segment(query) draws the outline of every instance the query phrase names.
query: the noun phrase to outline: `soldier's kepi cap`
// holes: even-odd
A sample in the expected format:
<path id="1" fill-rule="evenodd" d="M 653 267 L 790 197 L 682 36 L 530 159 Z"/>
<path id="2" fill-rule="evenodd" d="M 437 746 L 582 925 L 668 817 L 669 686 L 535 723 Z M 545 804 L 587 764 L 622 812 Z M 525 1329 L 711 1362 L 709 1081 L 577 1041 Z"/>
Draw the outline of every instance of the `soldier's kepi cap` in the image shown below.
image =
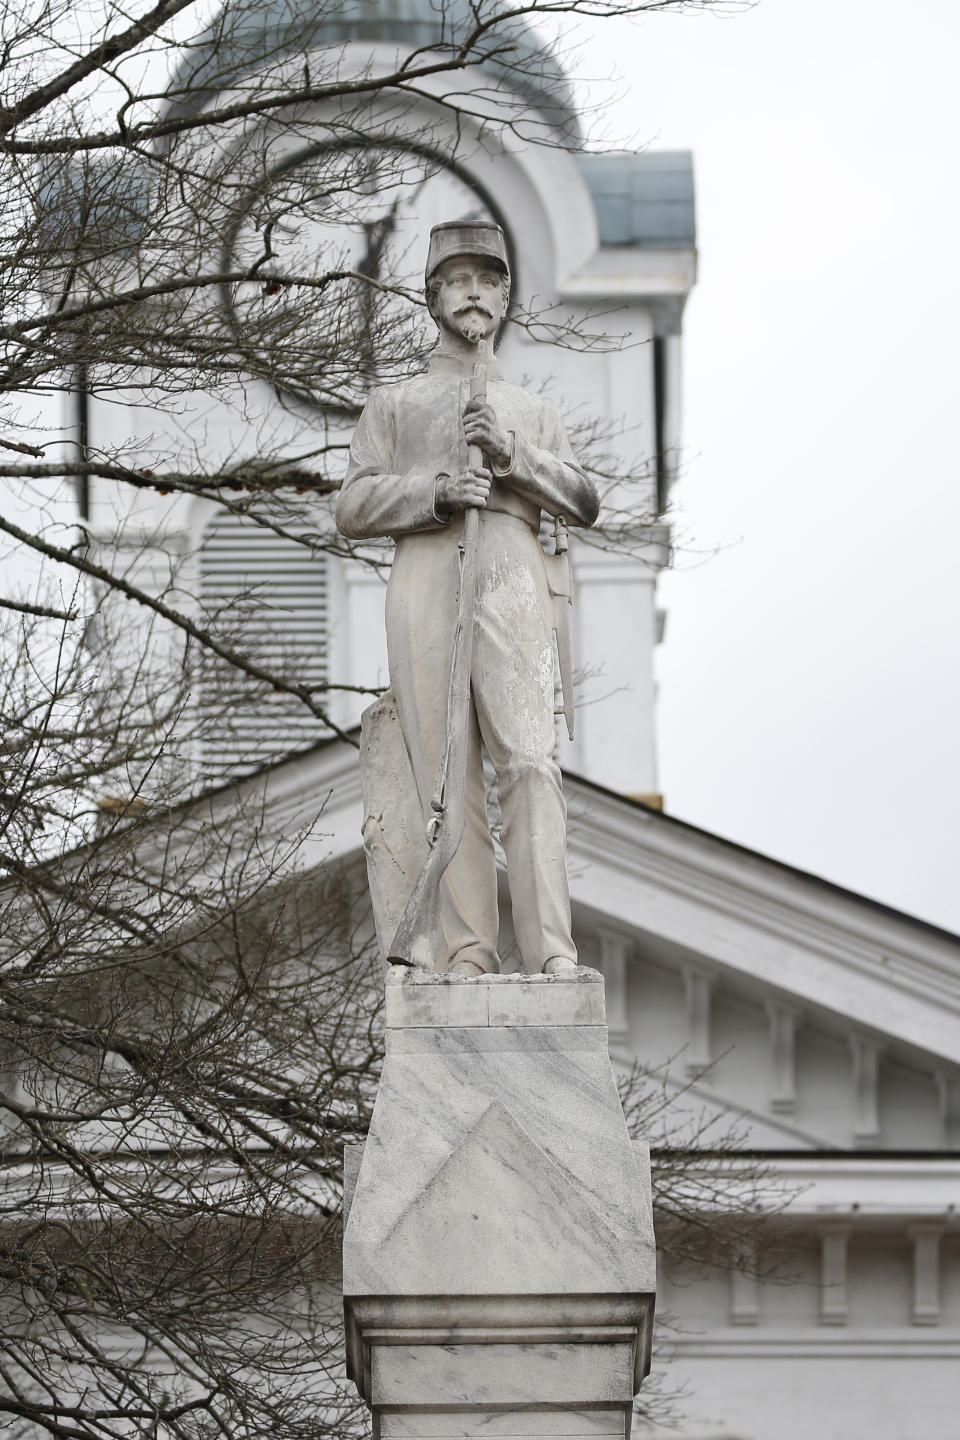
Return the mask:
<path id="1" fill-rule="evenodd" d="M 428 281 L 440 264 L 451 257 L 467 255 L 484 257 L 493 260 L 509 277 L 509 266 L 504 232 L 497 223 L 485 221 L 455 221 L 435 225 L 431 231 L 424 279 Z"/>

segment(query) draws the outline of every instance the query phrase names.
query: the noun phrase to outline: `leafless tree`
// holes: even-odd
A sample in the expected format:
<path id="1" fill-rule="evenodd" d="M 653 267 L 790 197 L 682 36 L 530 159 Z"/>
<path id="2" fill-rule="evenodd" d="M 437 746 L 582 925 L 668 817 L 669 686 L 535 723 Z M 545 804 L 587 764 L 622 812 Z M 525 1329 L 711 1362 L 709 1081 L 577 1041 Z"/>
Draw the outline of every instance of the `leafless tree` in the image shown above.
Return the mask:
<path id="1" fill-rule="evenodd" d="M 343 1143 L 364 1136 L 381 1058 L 376 964 L 358 877 L 331 869 L 304 874 L 303 830 L 276 830 L 256 774 L 219 787 L 196 761 L 198 749 L 283 695 L 315 723 L 314 738 L 337 735 L 335 674 L 313 681 L 246 624 L 261 599 L 252 592 L 189 602 L 174 562 L 159 580 L 123 527 L 128 509 L 202 497 L 214 512 L 318 553 L 340 548 L 328 519 L 346 432 L 371 382 L 406 373 L 424 346 L 423 304 L 381 222 L 369 224 L 360 250 L 337 237 L 359 221 L 372 190 L 402 202 L 456 156 L 469 125 L 511 129 L 531 144 L 576 143 L 561 71 L 535 27 L 682 6 L 685 0 L 542 0 L 433 6 L 430 34 L 412 38 L 394 65 L 357 65 L 343 42 L 364 32 L 339 3 L 216 12 L 187 0 L 122 8 L 108 0 L 0 0 L 0 475 L 7 487 L 0 534 L 44 563 L 44 579 L 27 595 L 0 581 L 0 1108 L 5 1196 L 0 1224 L 0 1412 L 15 1434 L 80 1439 L 359 1435 L 367 1424 L 342 1376 L 336 1292 Z M 659 1208 L 688 1246 L 714 1186 L 680 1158 L 661 1168 Z M 445 121 L 419 148 L 397 138 L 417 106 Z M 215 441 L 183 419 L 198 394 L 219 418 Z M 597 433 L 589 437 L 598 475 L 617 486 L 624 479 Z M 89 434 L 87 406 L 141 420 Z M 723 1193 L 741 1207 L 760 1182 L 741 1170 Z M 633 1079 L 627 1105 L 653 1106 L 651 1083 Z M 603 543 L 627 543 L 633 521 L 622 517 Z M 80 519 L 65 514 L 64 487 L 76 487 Z M 552 317 L 516 314 L 513 323 L 550 327 Z M 113 498 L 91 515 L 90 485 Z"/>
<path id="2" fill-rule="evenodd" d="M 152 688 L 149 649 L 140 675 L 132 676 L 107 631 L 93 678 L 83 616 L 55 619 L 49 613 L 12 618 L 0 714 L 4 734 L 0 906 L 0 1121 L 3 1127 L 4 1206 L 0 1227 L 0 1408 L 15 1435 L 93 1437 L 152 1434 L 190 1439 L 212 1433 L 351 1436 L 365 1433 L 366 1417 L 344 1377 L 337 1288 L 343 1145 L 366 1135 L 382 1056 L 380 964 L 373 951 L 362 877 L 333 867 L 304 871 L 304 834 L 274 823 L 257 774 L 198 796 L 176 758 L 187 728 L 202 726 L 188 667 L 177 690 Z M 765 1168 L 737 1153 L 737 1134 L 678 1106 L 653 1076 L 639 1069 L 621 1079 L 627 1122 L 655 1145 L 655 1205 L 659 1240 L 667 1256 L 686 1264 L 771 1268 L 770 1219 L 783 1205 L 783 1190 Z M 640 1414 L 661 1417 L 670 1403 L 669 1380 L 641 1398 Z M 145 801 L 145 775 L 162 775 Z"/>
<path id="3" fill-rule="evenodd" d="M 109 667 L 109 645 L 93 679 L 80 621 L 18 616 L 1 696 L 4 784 L 0 825 L 0 969 L 4 1202 L 0 1233 L 0 1410 L 15 1434 L 73 1436 L 317 1433 L 354 1434 L 362 1423 L 341 1376 L 335 1293 L 343 1144 L 365 1132 L 380 1062 L 379 998 L 355 881 L 333 870 L 304 884 L 296 872 L 300 835 L 273 833 L 256 784 L 189 800 L 171 778 L 155 789 L 149 807 L 136 803 L 140 778 L 164 763 L 167 742 L 179 744 L 190 676 L 176 694 Z M 103 802 L 122 774 L 135 798 Z"/>
<path id="4" fill-rule="evenodd" d="M 9 623 L 0 716 L 4 736 L 0 908 L 0 1120 L 3 1126 L 4 1205 L 0 1228 L 0 1408 L 15 1435 L 200 1437 L 211 1433 L 351 1436 L 365 1433 L 366 1417 L 343 1377 L 337 1289 L 343 1144 L 365 1136 L 382 1056 L 380 966 L 372 950 L 362 877 L 331 867 L 304 871 L 304 834 L 274 823 L 257 774 L 198 796 L 177 752 L 202 721 L 188 667 L 178 689 L 152 687 L 149 647 L 141 675 L 132 675 L 107 630 L 93 677 L 84 616 L 53 618 L 51 602 L 43 615 L 16 614 Z M 771 1266 L 769 1223 L 785 1197 L 769 1171 L 736 1153 L 737 1134 L 679 1108 L 653 1075 L 638 1069 L 622 1078 L 625 1112 L 632 1128 L 653 1142 L 657 1232 L 667 1257 L 698 1266 Z M 669 1380 L 641 1398 L 640 1414 L 661 1417 L 670 1403 Z M 145 776 L 162 775 L 145 801 Z"/>

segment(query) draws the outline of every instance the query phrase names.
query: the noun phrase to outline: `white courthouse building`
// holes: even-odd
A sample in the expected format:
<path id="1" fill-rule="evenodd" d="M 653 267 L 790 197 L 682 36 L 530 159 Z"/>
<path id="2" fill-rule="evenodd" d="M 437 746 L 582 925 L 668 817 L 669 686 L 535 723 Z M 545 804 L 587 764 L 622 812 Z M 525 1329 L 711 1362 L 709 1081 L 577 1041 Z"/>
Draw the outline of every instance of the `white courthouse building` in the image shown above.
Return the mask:
<path id="1" fill-rule="evenodd" d="M 573 541 L 575 662 L 580 666 L 576 741 L 558 740 L 570 816 L 570 871 L 576 936 L 583 961 L 604 972 L 611 1052 L 616 1067 L 649 1066 L 679 1114 L 717 1120 L 703 1132 L 704 1164 L 729 1164 L 708 1152 L 734 1126 L 741 1147 L 783 1175 L 789 1202 L 780 1225 L 790 1251 L 776 1276 L 758 1276 L 750 1269 L 661 1267 L 659 1356 L 669 1388 L 682 1386 L 675 1440 L 952 1440 L 960 1425 L 960 938 L 682 822 L 660 808 L 655 753 L 655 653 L 662 627 L 656 579 L 670 558 L 669 493 L 681 440 L 682 318 L 696 273 L 692 158 L 688 153 L 583 154 L 572 143 L 538 144 L 466 117 L 456 165 L 435 170 L 396 221 L 421 260 L 430 224 L 471 214 L 492 216 L 504 226 L 513 258 L 515 300 L 608 340 L 602 347 L 552 345 L 521 325 L 509 326 L 499 353 L 506 378 L 546 388 L 574 420 L 597 418 L 634 480 L 608 499 L 630 504 L 632 544 L 616 550 L 580 538 Z M 222 518 L 206 500 L 144 501 L 128 524 L 131 542 L 150 541 L 138 573 L 145 584 L 178 561 L 180 593 L 206 595 L 250 577 L 270 585 L 273 611 L 302 637 L 304 664 L 354 686 L 386 684 L 382 576 L 351 559 L 315 559 Z M 265 780 L 274 821 L 295 825 L 328 802 L 310 854 L 316 866 L 360 860 L 362 810 L 357 750 L 304 729 L 302 752 L 278 764 Z M 252 3 L 238 59 L 253 65 L 263 34 L 295 51 L 344 44 L 359 64 L 389 64 L 399 49 L 429 44 L 438 15 L 428 0 L 347 0 L 337 21 L 294 23 Z M 90 399 L 85 407 L 91 445 L 143 434 L 156 419 Z M 423 98 L 393 140 L 416 156 L 455 121 Z M 524 98 L 560 136 L 576 125 L 571 103 L 548 99 L 535 75 Z M 117 514 L 112 488 L 94 481 L 86 500 L 92 532 L 112 536 Z M 345 729 L 357 723 L 360 702 L 347 694 L 335 717 Z M 310 164 L 292 136 L 283 165 Z M 509 906 L 504 892 L 503 954 L 511 954 Z M 203 419 L 216 445 L 217 417 L 212 410 Z M 497 73 L 490 87 L 521 83 Z"/>

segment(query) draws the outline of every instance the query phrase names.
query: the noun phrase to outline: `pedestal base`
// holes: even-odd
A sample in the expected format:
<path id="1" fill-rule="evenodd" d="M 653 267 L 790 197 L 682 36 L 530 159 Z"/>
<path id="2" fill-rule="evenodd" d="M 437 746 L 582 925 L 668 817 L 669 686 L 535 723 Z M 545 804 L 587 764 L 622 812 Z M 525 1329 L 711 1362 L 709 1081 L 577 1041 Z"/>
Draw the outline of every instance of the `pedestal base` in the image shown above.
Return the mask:
<path id="1" fill-rule="evenodd" d="M 608 1058 L 601 975 L 583 969 L 571 976 L 460 977 L 416 972 L 388 986 L 386 1056 L 371 1128 L 363 1153 L 348 1155 L 344 1253 L 344 1293 L 348 1370 L 374 1414 L 375 1435 L 406 1440 L 472 1437 L 628 1435 L 633 1395 L 649 1366 L 656 1267 L 647 1160 L 629 1140 Z"/>

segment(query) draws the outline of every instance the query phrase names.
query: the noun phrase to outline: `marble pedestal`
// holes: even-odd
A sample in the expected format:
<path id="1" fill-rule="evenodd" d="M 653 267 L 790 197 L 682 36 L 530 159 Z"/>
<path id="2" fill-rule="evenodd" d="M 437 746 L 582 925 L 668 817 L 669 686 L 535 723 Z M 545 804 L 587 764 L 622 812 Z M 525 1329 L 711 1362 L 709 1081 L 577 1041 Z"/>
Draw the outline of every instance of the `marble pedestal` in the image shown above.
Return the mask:
<path id="1" fill-rule="evenodd" d="M 601 975 L 583 968 L 570 976 L 463 977 L 415 972 L 387 987 L 385 1063 L 367 1143 L 347 1150 L 344 1292 L 348 1370 L 373 1414 L 375 1440 L 417 1440 L 421 1437 L 628 1436 L 633 1396 L 649 1366 L 655 1287 L 655 1257 L 647 1154 L 630 1142 L 609 1062 Z"/>

